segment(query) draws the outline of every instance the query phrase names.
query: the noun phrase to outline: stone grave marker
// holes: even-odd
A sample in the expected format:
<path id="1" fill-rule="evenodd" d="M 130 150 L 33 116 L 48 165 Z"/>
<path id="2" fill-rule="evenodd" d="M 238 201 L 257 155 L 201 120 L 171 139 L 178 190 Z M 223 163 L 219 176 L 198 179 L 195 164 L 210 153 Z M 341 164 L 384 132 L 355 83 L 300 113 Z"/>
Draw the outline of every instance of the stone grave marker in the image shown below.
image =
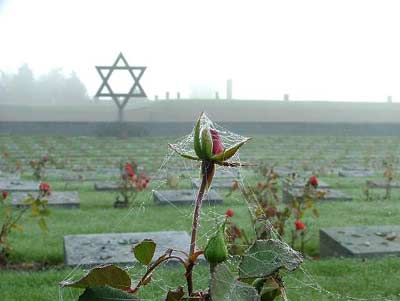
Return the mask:
<path id="1" fill-rule="evenodd" d="M 390 188 L 399 189 L 400 187 L 400 182 L 393 181 L 389 183 L 387 181 L 383 180 L 369 180 L 365 183 L 367 183 L 368 188 L 378 188 L 385 189 L 389 186 Z"/>
<path id="2" fill-rule="evenodd" d="M 236 168 L 217 168 L 214 177 L 214 179 L 223 178 L 238 178 L 239 176 L 239 170 Z"/>
<path id="3" fill-rule="evenodd" d="M 302 176 L 311 176 L 312 174 L 312 172 L 311 171 L 297 170 L 291 168 L 283 167 L 277 167 L 273 169 L 276 174 L 280 177 L 285 177 L 289 175 L 296 174 Z"/>
<path id="4" fill-rule="evenodd" d="M 347 257 L 358 257 L 363 258 L 381 256 L 387 255 L 400 256 L 400 225 L 386 225 L 384 226 L 365 226 L 343 227 L 326 228 L 320 229 L 320 254 L 321 258 L 326 257 L 336 257 L 340 256 Z"/>
<path id="5" fill-rule="evenodd" d="M 67 191 L 63 192 L 51 192 L 50 196 L 45 197 L 48 201 L 48 206 L 50 207 L 69 208 L 67 209 L 74 208 L 80 208 L 80 201 L 78 192 L 74 191 Z M 28 193 L 24 192 L 13 192 L 11 196 L 11 204 L 16 207 L 25 207 L 24 200 L 28 197 Z M 33 193 L 33 196 L 36 197 L 36 193 Z"/>
<path id="6" fill-rule="evenodd" d="M 18 174 L 5 173 L 1 172 L 1 169 L 0 171 L 0 181 L 20 181 L 20 175 Z"/>
<path id="7" fill-rule="evenodd" d="M 400 182 L 394 181 L 389 182 L 384 180 L 367 180 L 366 183 L 366 194 L 368 199 L 370 195 L 370 190 L 375 189 L 384 189 L 386 190 L 385 199 L 390 199 L 391 197 L 391 193 L 392 189 L 400 189 Z"/>
<path id="8" fill-rule="evenodd" d="M 360 170 L 349 170 L 341 169 L 343 170 L 339 170 L 338 175 L 341 177 L 369 177 L 374 176 L 374 172 L 370 170 L 364 169 L 365 170 L 358 169 Z"/>
<path id="9" fill-rule="evenodd" d="M 301 188 L 305 187 L 306 183 L 307 183 L 308 179 L 296 178 L 291 184 L 287 184 L 284 178 L 283 184 L 287 187 L 297 188 Z M 330 188 L 330 185 L 327 183 L 323 181 L 318 179 L 318 188 L 322 189 L 326 189 Z"/>
<path id="10" fill-rule="evenodd" d="M 228 179 L 230 178 L 214 178 L 211 185 L 211 188 L 220 189 L 228 189 L 232 188 L 233 185 L 235 180 L 234 178 Z M 199 188 L 201 184 L 201 183 L 200 179 L 194 179 L 190 182 L 192 182 L 192 186 L 195 188 Z"/>
<path id="11" fill-rule="evenodd" d="M 332 189 L 318 189 L 318 191 L 324 191 L 325 195 L 322 199 L 317 201 L 318 202 L 335 201 L 352 201 L 352 197 L 338 190 Z M 296 189 L 289 189 L 287 190 L 283 189 L 283 202 L 289 202 L 293 200 L 295 198 L 299 200 L 302 200 L 304 194 L 303 189 L 298 189 L 294 188 Z"/>
<path id="12" fill-rule="evenodd" d="M 153 191 L 153 197 L 155 202 L 160 205 L 193 205 L 195 202 L 197 194 L 197 190 L 161 190 L 159 191 Z M 203 200 L 203 203 L 209 204 L 211 205 L 216 204 L 220 204 L 224 201 L 221 198 L 218 193 L 211 189 L 207 194 Z"/>
<path id="13" fill-rule="evenodd" d="M 66 265 L 73 266 L 77 265 L 90 266 L 114 263 L 112 264 L 129 265 L 137 262 L 132 252 L 132 247 L 138 243 L 145 239 L 152 239 L 157 245 L 156 251 L 153 258 L 153 261 L 163 254 L 167 249 L 172 248 L 188 252 L 189 251 L 190 237 L 185 231 L 164 231 L 162 232 L 124 233 L 95 234 L 77 235 L 70 235 L 64 236 L 64 261 Z"/>
<path id="14" fill-rule="evenodd" d="M 0 191 L 17 192 L 24 192 L 22 191 L 29 192 L 38 191 L 39 183 L 34 181 L 30 181 L 12 180 L 1 180 L 0 178 Z"/>
<path id="15" fill-rule="evenodd" d="M 115 182 L 99 182 L 94 184 L 94 187 L 96 191 L 115 191 L 119 189 L 119 184 Z"/>

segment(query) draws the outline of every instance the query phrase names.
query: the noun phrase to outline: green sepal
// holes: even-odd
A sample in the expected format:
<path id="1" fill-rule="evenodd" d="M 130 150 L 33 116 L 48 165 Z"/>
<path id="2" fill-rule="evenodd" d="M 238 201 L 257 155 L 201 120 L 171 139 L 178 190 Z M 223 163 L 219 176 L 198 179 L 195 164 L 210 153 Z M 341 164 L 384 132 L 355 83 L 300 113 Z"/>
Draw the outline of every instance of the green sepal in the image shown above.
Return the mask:
<path id="1" fill-rule="evenodd" d="M 201 159 L 199 158 L 186 153 L 184 153 L 178 150 L 173 144 L 169 144 L 169 147 L 172 149 L 178 154 L 184 158 L 194 160 L 200 161 Z"/>
<path id="2" fill-rule="evenodd" d="M 200 137 L 200 133 L 201 119 L 203 114 L 201 114 L 195 126 L 194 133 L 194 149 L 197 156 L 201 159 L 205 158 L 204 157 L 204 154 L 201 145 Z"/>
<path id="3" fill-rule="evenodd" d="M 225 233 L 225 223 L 223 223 L 223 224 L 219 226 L 216 233 L 210 238 L 204 251 L 204 255 L 207 261 L 212 264 L 220 263 L 225 261 L 228 257 L 228 252 L 225 240 L 224 231 Z"/>
<path id="4" fill-rule="evenodd" d="M 213 147 L 213 142 L 212 138 L 211 133 L 208 127 L 207 127 L 203 129 L 201 133 L 201 147 L 205 157 L 205 158 L 202 159 L 211 159 L 212 155 Z"/>
<path id="5" fill-rule="evenodd" d="M 211 157 L 211 160 L 221 162 L 229 159 L 233 156 L 235 155 L 239 148 L 251 139 L 252 138 L 248 138 L 234 145 L 220 153 L 215 155 Z"/>

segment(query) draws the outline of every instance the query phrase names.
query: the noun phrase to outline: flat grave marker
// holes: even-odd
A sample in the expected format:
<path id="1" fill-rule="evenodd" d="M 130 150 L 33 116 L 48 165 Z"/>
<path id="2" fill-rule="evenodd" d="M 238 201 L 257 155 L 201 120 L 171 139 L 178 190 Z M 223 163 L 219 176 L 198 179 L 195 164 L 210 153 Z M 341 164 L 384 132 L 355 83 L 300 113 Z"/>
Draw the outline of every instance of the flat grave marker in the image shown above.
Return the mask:
<path id="1" fill-rule="evenodd" d="M 114 191 L 119 190 L 119 184 L 115 182 L 99 182 L 94 184 L 94 187 L 96 191 Z"/>
<path id="2" fill-rule="evenodd" d="M 318 189 L 317 191 L 325 192 L 325 194 L 323 198 L 317 201 L 318 202 L 335 201 L 352 201 L 352 197 L 338 190 L 332 189 Z M 299 200 L 302 200 L 304 193 L 303 189 L 290 189 L 286 190 L 283 190 L 283 202 L 289 202 L 293 200 L 295 198 Z"/>
<path id="3" fill-rule="evenodd" d="M 341 177 L 369 177 L 374 176 L 374 172 L 369 170 L 339 170 L 338 175 Z"/>
<path id="4" fill-rule="evenodd" d="M 48 206 L 51 207 L 66 208 L 70 209 L 75 208 L 80 208 L 80 201 L 78 192 L 74 191 L 67 191 L 63 192 L 51 192 L 50 196 L 45 197 L 48 201 Z M 11 205 L 19 208 L 26 207 L 24 200 L 28 197 L 28 193 L 24 192 L 13 192 L 11 198 Z M 36 193 L 34 193 L 33 196 L 36 197 Z"/>
<path id="5" fill-rule="evenodd" d="M 0 180 L 0 191 L 17 192 L 29 192 L 38 191 L 39 185 L 39 183 L 34 181 L 30 181 L 10 180 Z"/>
<path id="6" fill-rule="evenodd" d="M 389 184 L 387 181 L 381 180 L 369 180 L 365 183 L 367 183 L 368 188 L 377 188 L 386 189 L 387 187 L 391 188 L 398 189 L 400 188 L 400 182 L 392 181 Z"/>
<path id="7" fill-rule="evenodd" d="M 291 183 L 290 184 L 285 181 L 285 178 L 283 184 L 287 187 L 297 188 L 301 188 L 305 187 L 306 183 L 307 183 L 308 179 L 296 179 Z M 330 185 L 327 183 L 323 181 L 318 179 L 318 188 L 322 189 L 326 189 L 330 188 Z"/>
<path id="8" fill-rule="evenodd" d="M 105 264 L 111 264 L 128 265 L 137 263 L 132 251 L 133 246 L 145 239 L 152 239 L 157 245 L 156 251 L 153 258 L 154 261 L 163 254 L 167 249 L 172 248 L 188 252 L 189 250 L 190 238 L 187 232 L 181 231 L 163 231 L 161 232 L 125 233 L 94 234 L 78 235 L 70 235 L 64 236 L 64 261 L 66 265 L 73 266 L 79 265 L 90 266 Z"/>
<path id="9" fill-rule="evenodd" d="M 358 257 L 363 258 L 387 255 L 391 255 L 400 256 L 400 225 L 386 225 L 384 226 L 365 226 L 343 227 L 324 228 L 320 229 L 320 254 L 321 258 L 326 257 L 336 257 L 340 256 L 347 257 Z"/>
<path id="10" fill-rule="evenodd" d="M 155 202 L 160 205 L 193 205 L 195 202 L 197 194 L 197 190 L 161 190 L 159 191 L 153 191 L 153 197 Z M 206 195 L 203 200 L 203 204 L 204 203 L 211 205 L 218 204 L 222 204 L 223 200 L 216 191 L 210 189 Z"/>
<path id="11" fill-rule="evenodd" d="M 234 178 L 228 179 L 230 178 L 214 178 L 211 184 L 211 188 L 218 189 L 227 189 L 232 188 L 233 185 L 235 180 Z M 200 179 L 194 179 L 191 181 L 193 187 L 198 189 L 200 187 L 201 183 Z"/>

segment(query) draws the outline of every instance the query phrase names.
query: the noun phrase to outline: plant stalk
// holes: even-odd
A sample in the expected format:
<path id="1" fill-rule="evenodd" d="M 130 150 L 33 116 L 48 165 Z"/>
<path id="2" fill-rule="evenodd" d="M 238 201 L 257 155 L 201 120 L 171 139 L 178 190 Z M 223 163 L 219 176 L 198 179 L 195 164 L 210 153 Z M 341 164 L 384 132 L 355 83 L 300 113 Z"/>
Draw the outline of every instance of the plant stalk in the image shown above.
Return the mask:
<path id="1" fill-rule="evenodd" d="M 188 290 L 189 298 L 193 292 L 193 285 L 192 272 L 194 264 L 192 260 L 192 256 L 195 252 L 197 231 L 199 222 L 200 214 L 200 210 L 202 205 L 202 201 L 207 188 L 212 183 L 208 183 L 209 173 L 214 167 L 212 162 L 204 161 L 203 160 L 201 170 L 202 168 L 202 181 L 197 196 L 194 213 L 192 227 L 191 241 L 190 246 L 189 259 L 189 263 L 186 274 Z"/>

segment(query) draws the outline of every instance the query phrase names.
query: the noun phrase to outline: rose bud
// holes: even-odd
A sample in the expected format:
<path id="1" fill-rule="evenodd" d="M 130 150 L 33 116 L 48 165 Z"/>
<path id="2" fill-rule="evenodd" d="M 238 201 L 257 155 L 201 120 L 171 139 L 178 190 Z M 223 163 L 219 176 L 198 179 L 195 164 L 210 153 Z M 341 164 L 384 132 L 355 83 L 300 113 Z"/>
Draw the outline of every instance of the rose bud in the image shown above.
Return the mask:
<path id="1" fill-rule="evenodd" d="M 2 197 L 4 201 L 8 196 L 8 192 L 6 191 L 2 191 Z"/>
<path id="2" fill-rule="evenodd" d="M 305 229 L 305 225 L 302 221 L 298 220 L 294 222 L 296 230 L 303 230 Z"/>
<path id="3" fill-rule="evenodd" d="M 217 230 L 217 231 L 209 240 L 205 249 L 204 254 L 205 257 L 207 261 L 211 264 L 215 264 L 220 263 L 226 260 L 228 256 L 228 252 L 227 247 L 225 241 L 224 232 L 225 228 L 225 224 L 222 224 Z"/>
<path id="4" fill-rule="evenodd" d="M 319 184 L 318 185 L 318 180 L 316 176 L 311 176 L 308 181 L 308 183 L 314 187 L 315 188 L 317 188 Z"/>
<path id="5" fill-rule="evenodd" d="M 226 212 L 226 216 L 231 217 L 233 217 L 234 213 L 235 212 L 231 209 L 228 209 Z"/>

